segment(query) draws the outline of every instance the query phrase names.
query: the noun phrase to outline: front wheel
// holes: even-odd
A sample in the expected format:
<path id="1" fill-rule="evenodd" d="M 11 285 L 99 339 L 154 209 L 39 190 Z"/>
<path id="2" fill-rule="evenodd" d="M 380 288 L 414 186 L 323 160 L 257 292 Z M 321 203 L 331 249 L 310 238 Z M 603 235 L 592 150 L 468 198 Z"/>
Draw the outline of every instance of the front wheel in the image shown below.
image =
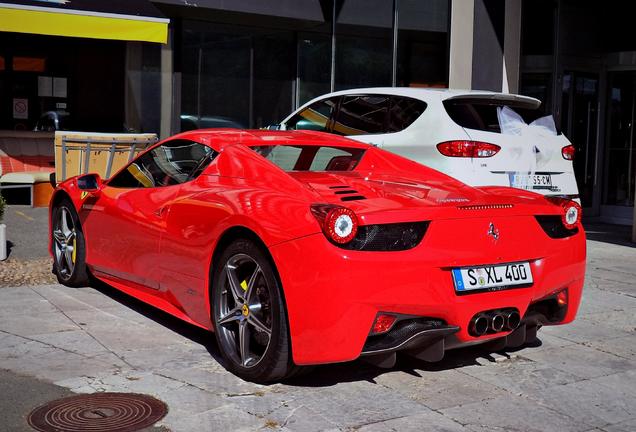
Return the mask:
<path id="1" fill-rule="evenodd" d="M 277 276 L 270 261 L 260 247 L 250 240 L 241 239 L 233 242 L 224 250 L 215 266 L 213 282 L 213 314 L 216 338 L 222 355 L 229 370 L 245 380 L 263 383 L 279 380 L 289 375 L 295 368 L 292 362 L 286 312 Z"/>
<path id="2" fill-rule="evenodd" d="M 75 287 L 88 285 L 89 280 L 88 273 L 85 262 L 85 244 L 83 234 L 78 216 L 72 204 L 68 199 L 64 199 L 56 206 L 52 209 L 52 230 L 51 235 L 53 242 L 52 248 L 54 261 L 53 270 L 59 282 L 64 285 Z"/>

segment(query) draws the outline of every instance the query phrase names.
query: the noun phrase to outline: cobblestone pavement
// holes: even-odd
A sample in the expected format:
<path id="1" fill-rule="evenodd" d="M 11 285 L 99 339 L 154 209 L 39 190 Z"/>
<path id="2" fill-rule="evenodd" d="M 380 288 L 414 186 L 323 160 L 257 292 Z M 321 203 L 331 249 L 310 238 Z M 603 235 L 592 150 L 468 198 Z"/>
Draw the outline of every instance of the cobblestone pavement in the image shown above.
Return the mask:
<path id="1" fill-rule="evenodd" d="M 52 383 L 75 392 L 118 391 L 147 393 L 166 401 L 171 411 L 159 425 L 175 431 L 214 430 L 252 431 L 256 430 L 313 431 L 578 431 L 615 432 L 636 430 L 636 248 L 604 242 L 588 241 L 588 277 L 579 317 L 572 325 L 544 328 L 539 332 L 540 343 L 510 352 L 492 353 L 476 348 L 451 351 L 442 362 L 434 364 L 403 360 L 392 370 L 380 370 L 359 362 L 318 367 L 309 375 L 287 383 L 264 386 L 247 383 L 228 373 L 219 363 L 217 349 L 210 334 L 187 325 L 107 287 L 72 289 L 56 285 L 39 285 L 0 289 L 0 369 Z M 3 391 L 3 403 L 10 403 L 12 396 Z M 590 237 L 601 238 L 597 233 L 590 232 Z"/>
<path id="2" fill-rule="evenodd" d="M 48 208 L 31 208 L 23 206 L 10 206 L 6 209 L 3 223 L 7 224 L 7 232 L 9 259 L 0 262 L 0 288 L 23 285 L 51 284 L 57 282 L 51 271 L 52 262 L 47 251 Z"/>

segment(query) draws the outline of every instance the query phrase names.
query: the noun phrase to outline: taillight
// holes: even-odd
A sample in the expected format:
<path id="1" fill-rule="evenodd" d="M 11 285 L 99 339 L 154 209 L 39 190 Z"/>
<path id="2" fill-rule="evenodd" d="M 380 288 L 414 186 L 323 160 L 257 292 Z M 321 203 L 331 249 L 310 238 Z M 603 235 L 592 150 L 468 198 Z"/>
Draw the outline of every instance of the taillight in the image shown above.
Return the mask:
<path id="1" fill-rule="evenodd" d="M 500 151 L 501 147 L 497 145 L 478 141 L 456 140 L 439 143 L 437 146 L 438 151 L 445 156 L 450 157 L 486 158 L 491 157 L 498 153 Z"/>
<path id="2" fill-rule="evenodd" d="M 550 201 L 557 205 L 559 205 L 562 209 L 561 219 L 564 227 L 567 229 L 571 230 L 577 227 L 581 220 L 582 214 L 582 209 L 580 205 L 575 201 L 567 199 L 556 197 L 547 197 Z"/>
<path id="3" fill-rule="evenodd" d="M 358 228 L 358 222 L 357 217 L 353 211 L 348 208 L 329 204 L 313 204 L 311 208 L 312 213 L 321 225 L 322 230 L 328 239 L 338 244 L 345 244 L 351 241 L 356 236 Z"/>
<path id="4" fill-rule="evenodd" d="M 391 329 L 396 320 L 396 316 L 389 314 L 378 314 L 371 330 L 371 334 L 378 334 L 385 333 Z"/>
<path id="5" fill-rule="evenodd" d="M 567 160 L 574 160 L 574 158 L 576 150 L 574 146 L 573 145 L 569 145 L 567 146 L 562 148 L 562 157 Z"/>

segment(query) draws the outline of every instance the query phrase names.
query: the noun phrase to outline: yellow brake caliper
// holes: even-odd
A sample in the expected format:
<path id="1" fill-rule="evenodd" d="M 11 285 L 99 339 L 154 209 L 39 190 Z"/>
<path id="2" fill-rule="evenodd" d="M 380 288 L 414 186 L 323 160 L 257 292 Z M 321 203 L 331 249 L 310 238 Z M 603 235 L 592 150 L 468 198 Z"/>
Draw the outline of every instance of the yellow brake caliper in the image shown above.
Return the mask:
<path id="1" fill-rule="evenodd" d="M 76 259 L 76 239 L 74 236 L 73 241 L 73 245 L 72 258 L 72 262 L 75 263 Z"/>

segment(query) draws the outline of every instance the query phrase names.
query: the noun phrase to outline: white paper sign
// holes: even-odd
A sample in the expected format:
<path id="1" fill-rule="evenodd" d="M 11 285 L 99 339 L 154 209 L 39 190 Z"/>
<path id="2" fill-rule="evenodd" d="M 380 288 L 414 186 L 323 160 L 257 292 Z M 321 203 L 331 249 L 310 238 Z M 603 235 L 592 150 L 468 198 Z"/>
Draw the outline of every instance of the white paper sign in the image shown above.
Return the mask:
<path id="1" fill-rule="evenodd" d="M 53 79 L 53 96 L 55 97 L 62 98 L 66 98 L 67 96 L 67 78 L 55 77 Z"/>
<path id="2" fill-rule="evenodd" d="M 13 119 L 28 119 L 28 99 L 24 98 L 13 98 Z"/>
<path id="3" fill-rule="evenodd" d="M 49 97 L 53 96 L 53 81 L 52 77 L 40 76 L 38 78 L 38 97 Z"/>

